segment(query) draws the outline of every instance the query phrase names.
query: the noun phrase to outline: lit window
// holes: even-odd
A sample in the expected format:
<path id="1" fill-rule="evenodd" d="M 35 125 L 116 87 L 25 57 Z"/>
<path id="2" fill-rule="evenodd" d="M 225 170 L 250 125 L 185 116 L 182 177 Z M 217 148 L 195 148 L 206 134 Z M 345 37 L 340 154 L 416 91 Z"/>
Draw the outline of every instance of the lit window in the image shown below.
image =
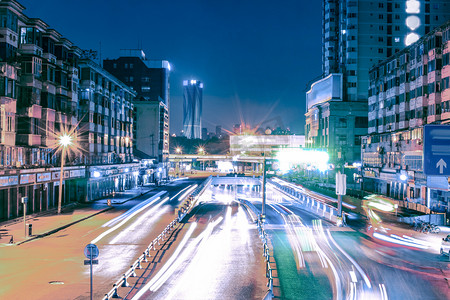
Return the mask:
<path id="1" fill-rule="evenodd" d="M 395 39 L 394 39 L 396 43 L 400 42 L 400 38 L 399 37 L 395 37 Z"/>

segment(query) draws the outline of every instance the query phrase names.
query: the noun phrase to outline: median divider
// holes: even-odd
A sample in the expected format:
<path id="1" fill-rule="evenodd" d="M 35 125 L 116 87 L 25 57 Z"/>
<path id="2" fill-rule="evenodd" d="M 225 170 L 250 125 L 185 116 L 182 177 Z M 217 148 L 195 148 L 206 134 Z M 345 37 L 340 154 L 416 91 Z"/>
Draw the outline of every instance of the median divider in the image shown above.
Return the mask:
<path id="1" fill-rule="evenodd" d="M 156 245 L 160 246 L 164 240 L 174 229 L 181 221 L 191 210 L 195 205 L 197 199 L 204 191 L 211 181 L 211 176 L 206 180 L 193 191 L 188 197 L 189 201 L 186 203 L 188 203 L 180 219 L 180 215 L 167 225 L 163 231 L 153 240 L 143 252 L 123 275 L 123 276 L 112 285 L 112 289 L 107 293 L 105 295 L 102 299 L 105 300 L 120 298 L 118 291 L 118 287 L 130 287 L 130 284 L 128 282 L 128 278 L 137 277 L 136 269 L 142 269 L 142 262 L 148 263 L 151 256 L 150 252 L 151 250 L 156 251 Z"/>
<path id="2" fill-rule="evenodd" d="M 261 221 L 259 217 L 258 219 L 257 224 L 258 231 L 261 239 L 263 243 L 263 255 L 266 261 L 265 266 L 266 264 L 266 277 L 268 281 L 267 284 L 268 290 L 263 299 L 273 299 L 274 295 L 273 290 L 273 280 L 272 269 L 270 265 L 270 253 L 268 243 L 268 238 L 266 233 L 264 229 L 264 225 Z"/>

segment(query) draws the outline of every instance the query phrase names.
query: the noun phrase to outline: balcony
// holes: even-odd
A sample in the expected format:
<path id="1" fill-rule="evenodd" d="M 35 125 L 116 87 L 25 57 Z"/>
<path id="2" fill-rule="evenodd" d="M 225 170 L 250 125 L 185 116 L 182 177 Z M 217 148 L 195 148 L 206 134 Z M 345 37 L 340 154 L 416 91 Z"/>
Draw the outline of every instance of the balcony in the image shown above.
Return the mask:
<path id="1" fill-rule="evenodd" d="M 64 124 L 67 124 L 68 120 L 68 119 L 67 115 L 64 114 L 60 112 L 56 112 L 56 122 Z"/>
<path id="2" fill-rule="evenodd" d="M 397 124 L 399 124 L 399 129 L 405 129 L 409 127 L 409 122 L 407 121 L 401 121 Z"/>
<path id="3" fill-rule="evenodd" d="M 50 122 L 55 122 L 55 118 L 56 114 L 55 110 L 47 108 L 42 108 L 42 119 L 46 120 Z"/>
<path id="4" fill-rule="evenodd" d="M 19 50 L 21 54 L 27 54 L 31 55 L 42 56 L 43 50 L 43 49 L 33 44 L 21 44 L 20 46 L 20 50 Z"/>
<path id="5" fill-rule="evenodd" d="M 441 115 L 428 115 L 427 118 L 427 123 L 429 124 L 436 121 L 440 121 L 441 119 Z"/>
<path id="6" fill-rule="evenodd" d="M 42 117 L 42 107 L 40 105 L 34 104 L 32 106 L 27 108 L 27 112 L 26 115 L 31 118 L 36 118 L 41 119 Z"/>
<path id="7" fill-rule="evenodd" d="M 41 144 L 41 137 L 40 135 L 30 134 L 17 134 L 17 140 L 18 144 L 22 145 L 33 146 L 40 146 Z"/>
<path id="8" fill-rule="evenodd" d="M 48 136 L 41 136 L 41 144 L 42 146 L 51 147 L 55 146 L 57 142 L 56 143 L 56 138 Z"/>
<path id="9" fill-rule="evenodd" d="M 97 124 L 96 127 L 96 131 L 99 133 L 103 133 L 103 126 L 99 124 Z"/>
<path id="10" fill-rule="evenodd" d="M 15 132 L 1 131 L 0 132 L 0 142 L 2 145 L 9 146 L 15 146 L 16 136 Z"/>

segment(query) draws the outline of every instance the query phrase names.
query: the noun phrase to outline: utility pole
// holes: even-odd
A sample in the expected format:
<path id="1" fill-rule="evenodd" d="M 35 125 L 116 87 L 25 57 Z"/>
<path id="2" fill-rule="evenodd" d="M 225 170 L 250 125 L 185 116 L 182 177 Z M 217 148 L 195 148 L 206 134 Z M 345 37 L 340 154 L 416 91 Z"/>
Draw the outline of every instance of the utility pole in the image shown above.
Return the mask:
<path id="1" fill-rule="evenodd" d="M 262 206 L 261 221 L 264 222 L 265 218 L 265 214 L 266 208 L 265 210 L 266 202 L 266 160 L 265 153 L 263 153 L 263 174 L 262 193 Z"/>

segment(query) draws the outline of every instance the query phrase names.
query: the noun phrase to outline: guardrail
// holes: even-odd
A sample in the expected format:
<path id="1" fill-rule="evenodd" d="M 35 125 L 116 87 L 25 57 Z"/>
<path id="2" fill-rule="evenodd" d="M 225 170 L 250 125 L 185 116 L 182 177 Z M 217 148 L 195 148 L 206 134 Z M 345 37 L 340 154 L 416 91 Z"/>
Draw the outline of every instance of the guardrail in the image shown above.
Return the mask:
<path id="1" fill-rule="evenodd" d="M 269 183 L 272 184 L 285 193 L 287 193 L 298 201 L 298 203 L 302 204 L 305 209 L 330 221 L 334 223 L 338 222 L 337 209 L 333 206 L 328 204 L 310 195 L 308 195 L 302 192 L 289 187 L 284 186 L 275 181 L 269 180 Z"/>
<path id="2" fill-rule="evenodd" d="M 272 269 L 270 265 L 270 254 L 268 245 L 267 241 L 268 241 L 267 235 L 264 229 L 263 224 L 260 219 L 261 218 L 258 218 L 257 225 L 260 237 L 263 243 L 263 256 L 265 257 L 266 263 L 265 262 L 266 268 L 266 278 L 268 279 L 268 283 L 267 284 L 268 290 L 265 296 L 264 295 L 264 299 L 271 299 L 274 297 L 273 290 L 273 282 Z"/>
<path id="3" fill-rule="evenodd" d="M 129 287 L 128 278 L 137 277 L 136 273 L 136 269 L 142 269 L 142 262 L 148 262 L 148 258 L 151 258 L 150 252 L 151 250 L 156 251 L 156 245 L 161 245 L 161 243 L 165 241 L 165 239 L 170 232 L 175 226 L 179 224 L 184 217 L 193 207 L 195 203 L 195 197 L 202 194 L 206 188 L 211 181 L 211 176 L 197 187 L 188 197 L 189 199 L 185 202 L 188 206 L 183 209 L 184 210 L 183 214 L 179 216 L 166 226 L 164 230 L 153 240 L 143 252 L 134 262 L 127 271 L 123 274 L 121 278 L 114 283 L 112 289 L 101 299 L 108 300 L 114 298 L 121 298 L 118 293 L 119 287 Z"/>

